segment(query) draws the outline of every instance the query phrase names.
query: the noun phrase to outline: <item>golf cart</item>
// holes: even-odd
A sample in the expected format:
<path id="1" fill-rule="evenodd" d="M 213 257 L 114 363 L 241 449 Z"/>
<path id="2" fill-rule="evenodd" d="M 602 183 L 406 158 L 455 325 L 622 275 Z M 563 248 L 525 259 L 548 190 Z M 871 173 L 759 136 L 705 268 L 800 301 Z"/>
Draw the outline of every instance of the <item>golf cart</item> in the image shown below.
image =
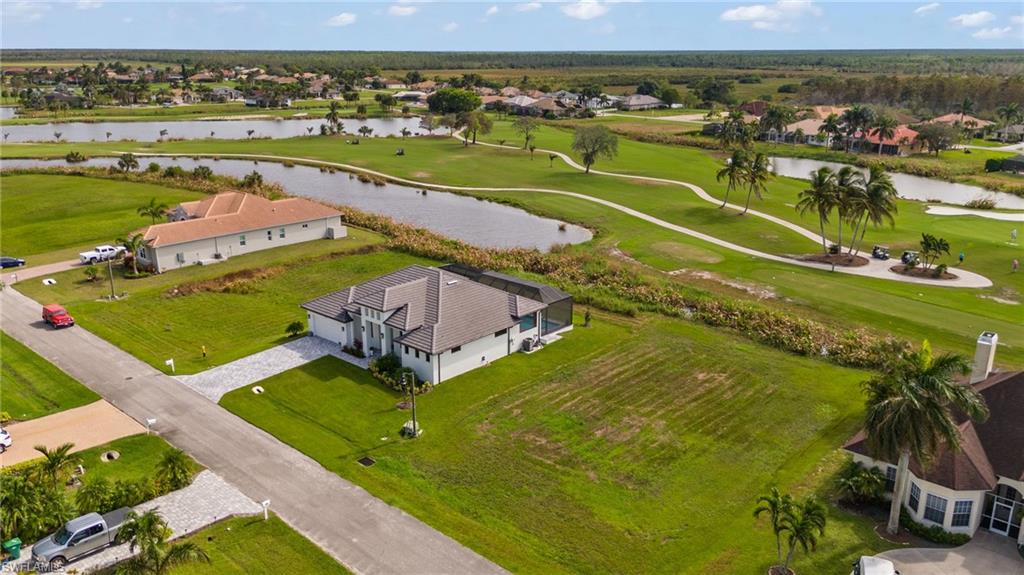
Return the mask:
<path id="1" fill-rule="evenodd" d="M 862 556 L 853 566 L 852 575 L 900 575 L 891 561 L 882 558 L 870 556 Z"/>
<path id="2" fill-rule="evenodd" d="M 908 250 L 904 251 L 901 257 L 901 263 L 908 265 L 915 265 L 919 263 L 919 256 L 918 252 Z"/>
<path id="3" fill-rule="evenodd" d="M 872 257 L 876 259 L 882 260 L 886 260 L 890 259 L 890 251 L 889 247 L 880 245 L 875 245 L 872 250 Z"/>

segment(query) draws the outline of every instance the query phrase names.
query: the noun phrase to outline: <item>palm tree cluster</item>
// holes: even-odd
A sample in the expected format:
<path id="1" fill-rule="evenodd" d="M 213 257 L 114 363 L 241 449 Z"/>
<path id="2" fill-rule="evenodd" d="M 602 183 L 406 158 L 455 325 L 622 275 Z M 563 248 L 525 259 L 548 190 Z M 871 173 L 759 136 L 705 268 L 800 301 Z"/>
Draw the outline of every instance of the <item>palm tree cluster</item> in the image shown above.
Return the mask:
<path id="1" fill-rule="evenodd" d="M 788 106 L 772 105 L 767 108 L 759 120 L 758 125 L 763 135 L 774 131 L 775 135 L 774 141 L 777 141 L 785 135 L 786 127 L 796 121 L 796 112 Z"/>
<path id="2" fill-rule="evenodd" d="M 766 513 L 776 540 L 777 561 L 776 565 L 781 571 L 774 569 L 770 572 L 785 574 L 791 573 L 789 566 L 797 549 L 803 549 L 805 553 L 816 549 L 818 537 L 824 535 L 826 523 L 826 507 L 812 495 L 798 501 L 788 494 L 782 494 L 776 487 L 772 487 L 768 493 L 758 498 L 758 504 L 753 513 L 755 519 Z M 783 559 L 782 543 L 785 539 L 788 551 Z"/>
<path id="3" fill-rule="evenodd" d="M 874 459 L 898 463 L 887 531 L 893 535 L 898 531 L 901 506 L 906 494 L 908 466 L 911 456 L 926 467 L 942 449 L 958 450 L 961 442 L 958 414 L 975 421 L 987 419 L 988 411 L 983 398 L 972 386 L 959 383 L 956 378 L 969 372 L 971 366 L 965 357 L 952 354 L 934 355 L 927 339 L 918 350 L 904 351 L 894 358 L 882 363 L 881 373 L 863 384 L 866 396 L 865 431 L 868 451 Z"/>
<path id="4" fill-rule="evenodd" d="M 768 156 L 763 153 L 752 154 L 744 149 L 735 149 L 727 163 L 716 175 L 718 181 L 726 180 L 727 184 L 725 197 L 720 207 L 721 209 L 727 205 L 730 192 L 737 188 L 746 187 L 747 195 L 743 214 L 747 213 L 752 195 L 763 200 L 763 194 L 767 189 L 767 182 L 773 174 Z"/>
<path id="5" fill-rule="evenodd" d="M 851 226 L 852 232 L 848 248 L 848 255 L 857 255 L 869 224 L 877 226 L 887 222 L 892 226 L 897 209 L 895 188 L 889 175 L 879 166 L 872 166 L 867 178 L 856 168 L 845 166 L 837 172 L 828 167 L 823 167 L 810 173 L 811 186 L 800 193 L 796 209 L 802 214 L 810 212 L 818 216 L 823 250 L 827 254 L 829 250 L 825 227 L 834 212 L 836 216 L 838 250 L 842 250 L 844 226 Z"/>

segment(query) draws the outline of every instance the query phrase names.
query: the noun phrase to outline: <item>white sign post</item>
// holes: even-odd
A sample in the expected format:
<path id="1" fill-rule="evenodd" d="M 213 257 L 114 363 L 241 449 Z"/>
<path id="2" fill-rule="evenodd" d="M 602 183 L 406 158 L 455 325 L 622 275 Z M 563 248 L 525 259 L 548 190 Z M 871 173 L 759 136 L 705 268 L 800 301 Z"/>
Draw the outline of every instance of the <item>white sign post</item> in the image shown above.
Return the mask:
<path id="1" fill-rule="evenodd" d="M 147 435 L 149 435 L 151 431 L 151 428 L 156 424 L 158 420 L 155 418 L 147 418 L 146 421 Z"/>
<path id="2" fill-rule="evenodd" d="M 173 358 L 165 361 L 165 365 L 170 367 L 172 374 L 175 373 L 175 364 Z"/>
<path id="3" fill-rule="evenodd" d="M 263 508 L 264 518 L 265 522 L 269 517 L 268 511 L 271 501 L 269 500 L 265 500 L 261 502 L 261 504 Z"/>

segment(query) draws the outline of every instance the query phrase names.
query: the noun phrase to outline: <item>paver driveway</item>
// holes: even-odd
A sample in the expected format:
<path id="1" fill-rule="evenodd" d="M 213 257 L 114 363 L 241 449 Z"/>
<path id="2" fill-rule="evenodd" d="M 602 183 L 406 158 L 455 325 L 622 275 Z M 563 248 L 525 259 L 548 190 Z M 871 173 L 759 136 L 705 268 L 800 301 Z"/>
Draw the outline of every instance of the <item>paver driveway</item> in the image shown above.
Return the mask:
<path id="1" fill-rule="evenodd" d="M 1024 575 L 1024 561 L 1016 550 L 1014 540 L 979 530 L 969 544 L 955 548 L 921 548 L 899 549 L 885 552 L 878 555 L 894 562 L 901 575 Z"/>

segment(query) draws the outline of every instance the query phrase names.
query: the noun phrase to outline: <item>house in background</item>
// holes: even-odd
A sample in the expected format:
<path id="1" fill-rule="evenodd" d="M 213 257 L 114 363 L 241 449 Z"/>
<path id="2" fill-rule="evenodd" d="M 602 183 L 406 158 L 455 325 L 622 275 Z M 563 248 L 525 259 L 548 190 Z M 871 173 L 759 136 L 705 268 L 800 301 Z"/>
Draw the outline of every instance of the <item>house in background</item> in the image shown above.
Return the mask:
<path id="1" fill-rule="evenodd" d="M 980 528 L 1024 544 L 1021 522 L 1024 515 L 1024 372 L 992 373 L 992 367 L 998 340 L 997 334 L 986 332 L 979 337 L 971 377 L 964 385 L 972 385 L 983 397 L 990 411 L 989 418 L 983 422 L 975 422 L 960 416 L 958 422 L 962 446 L 957 452 L 942 448 L 927 466 L 912 456 L 910 463 L 909 483 L 903 503 L 906 510 L 915 520 L 929 526 L 934 525 L 950 532 L 973 535 Z M 894 489 L 897 463 L 874 459 L 868 452 L 865 433 L 861 431 L 843 446 L 857 462 L 880 469 L 886 476 L 889 492 Z"/>
<path id="2" fill-rule="evenodd" d="M 996 130 L 993 133 L 994 138 L 999 141 L 1005 143 L 1015 143 L 1024 140 L 1024 124 L 1016 124 L 1003 127 Z"/>
<path id="3" fill-rule="evenodd" d="M 866 134 L 859 133 L 855 135 L 855 139 L 861 139 L 873 145 L 868 149 L 878 152 L 881 147 L 881 154 L 901 156 L 910 154 L 920 149 L 920 145 L 917 141 L 918 132 L 905 125 L 900 125 L 895 128 L 892 136 L 882 139 L 871 130 Z"/>
<path id="4" fill-rule="evenodd" d="M 630 111 L 654 109 L 667 107 L 665 103 L 661 100 L 652 96 L 639 94 L 635 94 L 627 97 L 621 103 L 621 109 Z"/>
<path id="5" fill-rule="evenodd" d="M 461 266 L 442 268 L 414 265 L 302 304 L 306 311 L 310 333 L 343 347 L 357 348 L 370 358 L 392 353 L 421 380 L 437 384 L 521 350 L 534 349 L 538 343 L 550 343 L 559 339 L 559 334 L 572 329 L 572 301 L 570 296 L 551 287 L 508 276 Z"/>
<path id="6" fill-rule="evenodd" d="M 983 135 L 986 128 L 993 125 L 993 122 L 977 118 L 968 114 L 962 115 L 958 113 L 949 113 L 929 120 L 925 123 L 938 123 L 955 126 L 962 129 L 971 131 L 971 137 L 979 137 Z"/>
<path id="7" fill-rule="evenodd" d="M 169 211 L 167 223 L 154 224 L 141 231 L 146 243 L 136 256 L 142 265 L 158 273 L 188 265 L 212 263 L 235 256 L 271 248 L 319 239 L 339 239 L 347 236 L 347 229 L 341 224 L 341 212 L 327 206 L 301 198 L 292 198 L 272 201 L 260 196 L 238 192 L 228 192 L 214 195 L 202 200 L 183 203 Z"/>

